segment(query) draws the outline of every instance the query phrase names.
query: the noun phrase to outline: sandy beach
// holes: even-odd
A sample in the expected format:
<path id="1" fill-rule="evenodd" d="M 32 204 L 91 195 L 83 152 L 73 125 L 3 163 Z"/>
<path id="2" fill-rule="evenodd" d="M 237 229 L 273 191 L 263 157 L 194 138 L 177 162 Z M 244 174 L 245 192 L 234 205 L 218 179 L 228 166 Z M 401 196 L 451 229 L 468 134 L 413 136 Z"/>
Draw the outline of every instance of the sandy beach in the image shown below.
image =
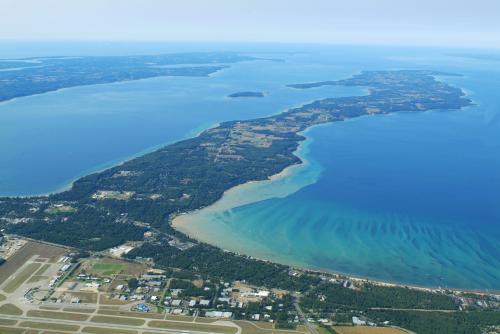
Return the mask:
<path id="1" fill-rule="evenodd" d="M 300 158 L 301 162 L 287 167 L 280 172 L 271 176 L 267 180 L 251 181 L 239 185 L 225 191 L 221 199 L 209 206 L 190 212 L 178 215 L 171 221 L 171 225 L 178 230 L 198 240 L 208 242 L 202 235 L 202 231 L 198 228 L 200 222 L 204 217 L 214 213 L 227 211 L 238 207 L 272 198 L 281 198 L 289 195 L 308 185 L 317 181 L 321 172 L 321 167 L 310 159 L 308 156 L 309 151 L 308 147 L 311 143 L 312 139 L 306 135 L 309 129 L 301 133 L 306 136 L 306 140 L 301 142 L 294 154 Z"/>

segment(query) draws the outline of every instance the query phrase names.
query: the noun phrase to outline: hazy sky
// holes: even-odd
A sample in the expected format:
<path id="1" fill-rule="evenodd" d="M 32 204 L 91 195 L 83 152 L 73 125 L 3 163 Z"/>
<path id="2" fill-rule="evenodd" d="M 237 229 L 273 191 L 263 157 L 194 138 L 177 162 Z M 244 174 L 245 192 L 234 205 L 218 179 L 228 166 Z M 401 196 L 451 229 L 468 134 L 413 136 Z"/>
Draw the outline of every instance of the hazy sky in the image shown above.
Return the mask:
<path id="1" fill-rule="evenodd" d="M 77 40 L 211 41 L 238 42 L 273 42 L 365 44 L 383 44 L 500 47 L 500 0 L 494 0 L 340 0 L 157 0 L 0 0 L 0 39 Z"/>

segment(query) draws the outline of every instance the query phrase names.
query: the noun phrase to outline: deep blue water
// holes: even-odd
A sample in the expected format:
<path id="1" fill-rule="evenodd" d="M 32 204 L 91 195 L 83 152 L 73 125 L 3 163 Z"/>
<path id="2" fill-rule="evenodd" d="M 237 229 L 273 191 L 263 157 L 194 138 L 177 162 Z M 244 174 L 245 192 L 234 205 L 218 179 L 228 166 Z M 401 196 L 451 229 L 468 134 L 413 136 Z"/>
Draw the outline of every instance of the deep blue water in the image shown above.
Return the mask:
<path id="1" fill-rule="evenodd" d="M 255 52 L 273 51 L 269 55 L 286 59 L 283 63 L 261 61 L 237 64 L 211 78 L 161 78 L 125 83 L 75 88 L 0 104 L 0 195 L 33 194 L 54 191 L 79 176 L 156 147 L 194 134 L 205 127 L 223 120 L 252 118 L 270 114 L 323 97 L 360 94 L 363 90 L 333 87 L 305 90 L 288 89 L 285 84 L 345 78 L 361 70 L 419 68 L 456 72 L 465 76 L 442 79 L 466 90 L 477 105 L 460 111 L 438 111 L 366 117 L 314 128 L 308 132 L 310 142 L 306 156 L 314 173 L 292 175 L 287 182 L 308 185 L 296 192 L 231 209 L 198 214 L 195 221 L 185 228 L 193 235 L 222 247 L 293 264 L 412 284 L 500 290 L 500 62 L 475 60 L 449 56 L 464 50 L 406 49 L 310 46 L 255 47 L 225 46 Z M 229 93 L 246 90 L 269 92 L 265 98 L 234 100 L 225 98 Z M 122 47 L 118 49 L 135 53 L 154 53 L 155 45 Z M 85 54 L 111 54 L 114 49 L 100 46 L 83 50 Z M 300 182 L 316 174 L 314 182 Z M 286 54 L 278 51 L 309 51 Z M 175 49 L 157 46 L 158 51 Z M 65 47 L 58 46 L 59 56 Z M 26 54 L 35 51 L 24 48 Z M 467 53 L 482 53 L 479 49 Z"/>

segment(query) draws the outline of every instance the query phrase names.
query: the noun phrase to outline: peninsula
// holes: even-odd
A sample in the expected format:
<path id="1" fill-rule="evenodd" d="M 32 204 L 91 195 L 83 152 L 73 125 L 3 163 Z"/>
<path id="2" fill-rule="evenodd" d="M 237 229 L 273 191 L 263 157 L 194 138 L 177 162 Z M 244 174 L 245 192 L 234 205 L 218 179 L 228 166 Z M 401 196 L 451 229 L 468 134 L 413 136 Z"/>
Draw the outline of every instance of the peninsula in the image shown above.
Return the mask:
<path id="1" fill-rule="evenodd" d="M 199 315 L 251 320 L 260 320 L 255 314 L 266 314 L 269 321 L 276 321 L 273 329 L 286 328 L 293 331 L 300 321 L 315 330 L 308 319 L 325 320 L 330 324 L 322 328 L 322 333 L 335 333 L 329 319 L 334 319 L 336 325 L 353 322 L 404 327 L 419 333 L 481 333 L 483 329 L 497 328 L 499 318 L 497 296 L 438 289 L 407 288 L 390 284 L 351 279 L 345 276 L 304 270 L 228 252 L 194 240 L 174 229 L 169 223 L 176 215 L 214 204 L 229 188 L 254 180 L 264 180 L 301 160 L 293 153 L 304 138 L 300 133 L 311 126 L 365 116 L 404 112 L 423 112 L 429 110 L 455 110 L 471 105 L 461 90 L 435 79 L 444 73 L 429 71 L 367 71 L 348 79 L 328 82 L 332 85 L 360 86 L 369 87 L 369 95 L 322 99 L 277 115 L 256 119 L 225 122 L 204 131 L 196 137 L 178 142 L 106 170 L 83 177 L 75 182 L 70 190 L 48 196 L 38 196 L 23 198 L 0 198 L 0 226 L 9 237 L 21 236 L 70 247 L 75 264 L 63 267 L 70 273 L 59 277 L 58 286 L 69 294 L 80 279 L 102 282 L 111 292 L 101 295 L 101 302 L 111 298 L 135 298 L 135 291 L 144 291 L 153 282 L 143 277 L 153 277 L 156 288 L 181 299 L 171 300 L 149 296 L 148 303 L 162 310 L 168 303 L 176 309 L 184 302 L 188 315 L 195 314 L 191 327 Z M 132 312 L 113 311 L 107 314 L 92 317 L 96 322 L 118 324 L 125 329 L 144 324 L 145 320 L 136 320 L 129 325 L 123 321 L 138 314 Z M 30 310 L 28 315 L 63 318 L 63 311 Z M 126 281 L 118 273 L 125 267 L 134 267 L 137 272 L 146 272 Z M 246 300 L 239 307 L 234 302 L 250 284 L 254 302 Z M 148 320 L 148 326 L 187 329 L 178 324 L 165 321 Z M 241 321 L 243 333 L 261 333 L 258 326 L 250 327 Z M 197 325 L 201 330 L 225 333 L 234 331 Z M 205 304 L 195 311 L 191 305 L 201 298 Z M 81 316 L 70 324 L 80 325 L 85 316 Z M 15 290 L 16 286 L 9 281 L 7 292 Z M 113 254 L 114 260 L 103 259 L 106 254 Z M 137 304 L 141 312 L 148 306 Z M 154 269 L 136 269 L 137 265 Z M 26 263 L 29 253 L 19 263 Z M 67 279 L 71 284 L 61 285 Z"/>
<path id="2" fill-rule="evenodd" d="M 12 60 L 0 59 L 0 102 L 15 98 L 54 91 L 59 89 L 79 86 L 127 81 L 166 76 L 181 76 L 200 77 L 207 76 L 227 67 L 227 64 L 257 59 L 232 53 L 173 53 L 160 55 L 120 56 L 53 57 L 28 58 Z"/>
<path id="3" fill-rule="evenodd" d="M 216 127 L 206 130 L 196 137 L 178 142 L 106 170 L 83 177 L 75 182 L 70 190 L 44 197 L 18 198 L 0 198 L 0 222 L 8 231 L 37 239 L 94 250 L 109 248 L 129 240 L 139 240 L 147 229 L 156 228 L 167 234 L 176 235 L 183 240 L 187 238 L 173 229 L 168 223 L 175 215 L 208 206 L 218 200 L 226 190 L 249 181 L 264 180 L 290 166 L 302 162 L 293 153 L 304 138 L 300 132 L 311 126 L 363 116 L 401 112 L 421 112 L 434 109 L 459 109 L 471 104 L 460 89 L 451 86 L 434 78 L 440 72 L 422 71 L 377 71 L 362 73 L 351 78 L 329 83 L 337 85 L 370 87 L 370 93 L 365 96 L 330 98 L 319 100 L 274 116 L 250 120 L 225 122 Z"/>

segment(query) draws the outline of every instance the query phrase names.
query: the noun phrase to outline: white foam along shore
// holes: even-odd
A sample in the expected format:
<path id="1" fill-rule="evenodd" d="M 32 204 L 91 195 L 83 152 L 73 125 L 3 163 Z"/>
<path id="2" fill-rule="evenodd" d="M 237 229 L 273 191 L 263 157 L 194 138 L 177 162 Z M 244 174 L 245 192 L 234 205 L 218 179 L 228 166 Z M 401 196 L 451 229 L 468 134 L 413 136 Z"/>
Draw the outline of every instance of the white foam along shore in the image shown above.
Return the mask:
<path id="1" fill-rule="evenodd" d="M 183 214 L 178 215 L 172 219 L 171 223 L 173 227 L 186 234 L 200 241 L 204 239 L 197 228 L 199 221 L 203 221 L 201 217 L 212 213 L 230 210 L 245 205 L 273 198 L 282 198 L 294 193 L 304 187 L 317 181 L 322 170 L 320 165 L 308 157 L 309 147 L 313 140 L 307 133 L 314 127 L 312 127 L 300 133 L 307 138 L 300 143 L 294 154 L 300 158 L 301 162 L 287 167 L 280 172 L 271 176 L 267 180 L 251 181 L 236 186 L 225 191 L 221 199 L 209 206 Z"/>

